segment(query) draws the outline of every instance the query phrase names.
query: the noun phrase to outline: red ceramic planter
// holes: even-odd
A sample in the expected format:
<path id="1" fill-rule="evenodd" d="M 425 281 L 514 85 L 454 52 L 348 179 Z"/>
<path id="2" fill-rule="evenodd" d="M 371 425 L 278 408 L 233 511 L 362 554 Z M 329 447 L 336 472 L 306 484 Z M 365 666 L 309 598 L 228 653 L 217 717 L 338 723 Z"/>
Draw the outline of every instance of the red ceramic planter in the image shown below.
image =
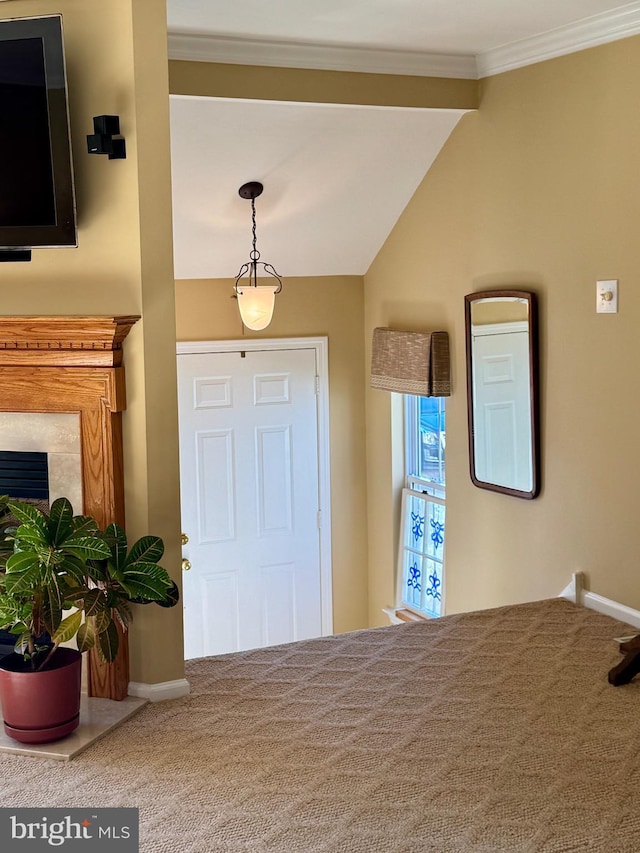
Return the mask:
<path id="1" fill-rule="evenodd" d="M 53 667 L 41 672 L 21 671 L 22 657 L 12 654 L 0 660 L 0 696 L 5 732 L 13 739 L 27 744 L 46 743 L 61 739 L 78 727 L 79 717 L 82 655 L 74 649 L 60 648 L 55 653 Z"/>

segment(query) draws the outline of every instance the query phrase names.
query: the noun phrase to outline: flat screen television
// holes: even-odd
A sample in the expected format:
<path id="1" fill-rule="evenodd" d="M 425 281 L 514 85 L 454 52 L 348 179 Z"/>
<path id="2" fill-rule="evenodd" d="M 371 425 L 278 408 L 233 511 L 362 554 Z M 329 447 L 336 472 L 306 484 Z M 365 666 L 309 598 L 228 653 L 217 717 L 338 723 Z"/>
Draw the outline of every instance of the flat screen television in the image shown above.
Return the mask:
<path id="1" fill-rule="evenodd" d="M 0 21 L 0 250 L 3 260 L 12 260 L 12 251 L 34 247 L 75 246 L 77 242 L 75 207 L 61 15 Z"/>

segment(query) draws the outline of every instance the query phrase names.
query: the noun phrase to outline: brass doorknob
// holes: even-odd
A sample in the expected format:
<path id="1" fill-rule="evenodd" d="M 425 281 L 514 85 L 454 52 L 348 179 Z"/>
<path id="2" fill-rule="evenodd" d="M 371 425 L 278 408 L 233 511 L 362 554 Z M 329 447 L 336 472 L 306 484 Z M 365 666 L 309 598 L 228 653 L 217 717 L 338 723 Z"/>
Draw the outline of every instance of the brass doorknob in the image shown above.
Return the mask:
<path id="1" fill-rule="evenodd" d="M 191 563 L 188 559 L 184 558 L 182 560 L 182 570 L 184 571 L 188 571 L 192 568 L 192 564 Z"/>
<path id="2" fill-rule="evenodd" d="M 187 534 L 183 533 L 181 535 L 181 543 L 183 546 L 189 543 L 189 538 Z"/>

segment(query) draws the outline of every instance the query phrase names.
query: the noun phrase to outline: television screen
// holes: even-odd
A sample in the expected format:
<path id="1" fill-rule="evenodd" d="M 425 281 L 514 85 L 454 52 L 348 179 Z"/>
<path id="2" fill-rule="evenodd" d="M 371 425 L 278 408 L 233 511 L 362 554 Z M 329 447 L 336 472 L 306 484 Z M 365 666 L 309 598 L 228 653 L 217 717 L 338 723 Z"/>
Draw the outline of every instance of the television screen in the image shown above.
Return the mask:
<path id="1" fill-rule="evenodd" d="M 76 245 L 75 214 L 61 16 L 0 21 L 0 249 Z"/>

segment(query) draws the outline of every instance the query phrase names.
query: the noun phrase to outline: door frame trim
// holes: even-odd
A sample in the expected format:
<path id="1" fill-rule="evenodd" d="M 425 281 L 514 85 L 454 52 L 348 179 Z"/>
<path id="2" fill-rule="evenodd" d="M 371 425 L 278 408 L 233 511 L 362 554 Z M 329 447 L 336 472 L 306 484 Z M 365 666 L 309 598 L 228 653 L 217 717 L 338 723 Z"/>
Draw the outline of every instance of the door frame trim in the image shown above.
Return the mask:
<path id="1" fill-rule="evenodd" d="M 218 353 L 244 351 L 270 351 L 304 349 L 314 349 L 316 355 L 317 381 L 317 410 L 319 509 L 319 525 L 321 601 L 321 616 L 322 636 L 333 634 L 332 554 L 331 549 L 331 499 L 330 476 L 330 429 L 329 404 L 328 336 L 315 337 L 275 338 L 248 338 L 225 340 L 193 341 L 178 341 L 176 345 L 176 355 L 199 353 Z"/>

